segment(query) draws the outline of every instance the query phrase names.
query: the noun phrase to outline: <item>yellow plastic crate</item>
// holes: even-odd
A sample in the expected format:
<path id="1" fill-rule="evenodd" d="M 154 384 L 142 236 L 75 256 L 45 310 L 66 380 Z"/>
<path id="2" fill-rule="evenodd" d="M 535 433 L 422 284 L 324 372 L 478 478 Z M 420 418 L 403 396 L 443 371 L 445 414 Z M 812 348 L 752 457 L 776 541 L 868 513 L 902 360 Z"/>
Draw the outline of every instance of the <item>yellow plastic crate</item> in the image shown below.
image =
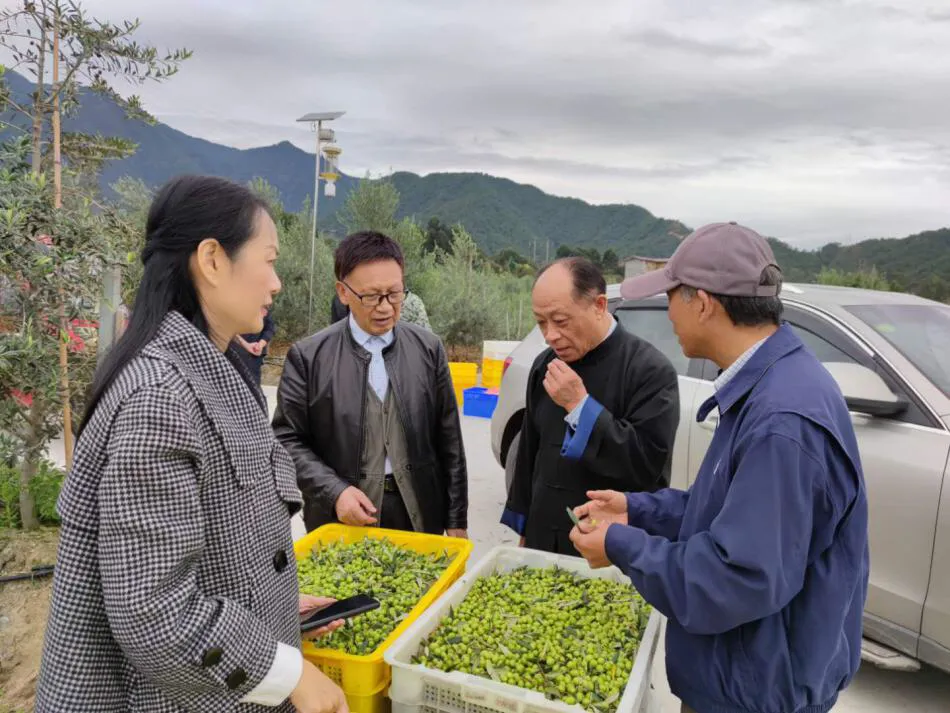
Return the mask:
<path id="1" fill-rule="evenodd" d="M 310 641 L 304 641 L 302 648 L 304 657 L 319 668 L 330 678 L 339 684 L 346 695 L 352 713 L 387 713 L 389 702 L 385 697 L 391 677 L 391 667 L 385 663 L 383 656 L 388 647 L 456 581 L 464 574 L 466 563 L 473 549 L 471 541 L 457 538 L 377 528 L 354 527 L 340 524 L 329 524 L 316 529 L 294 543 L 294 549 L 298 560 L 308 556 L 315 546 L 333 542 L 354 543 L 366 537 L 389 540 L 396 545 L 419 553 L 432 554 L 445 552 L 454 557 L 447 568 L 396 629 L 370 654 L 359 656 L 322 648 Z"/>
<path id="2" fill-rule="evenodd" d="M 476 363 L 462 362 L 449 362 L 450 373 L 455 393 L 458 406 L 461 407 L 464 402 L 464 391 L 477 385 L 478 366 Z"/>
<path id="3" fill-rule="evenodd" d="M 457 380 L 462 381 L 476 381 L 478 366 L 476 363 L 464 362 L 449 362 L 449 368 L 453 381 Z"/>
<path id="4" fill-rule="evenodd" d="M 388 696 L 388 692 L 391 676 L 387 676 L 386 680 L 382 682 L 377 690 L 367 695 L 362 695 L 354 693 L 346 692 L 347 703 L 351 713 L 391 713 L 391 702 Z"/>
<path id="5" fill-rule="evenodd" d="M 500 387 L 504 370 L 504 361 L 495 359 L 485 358 L 482 363 L 482 386 L 489 388 Z"/>

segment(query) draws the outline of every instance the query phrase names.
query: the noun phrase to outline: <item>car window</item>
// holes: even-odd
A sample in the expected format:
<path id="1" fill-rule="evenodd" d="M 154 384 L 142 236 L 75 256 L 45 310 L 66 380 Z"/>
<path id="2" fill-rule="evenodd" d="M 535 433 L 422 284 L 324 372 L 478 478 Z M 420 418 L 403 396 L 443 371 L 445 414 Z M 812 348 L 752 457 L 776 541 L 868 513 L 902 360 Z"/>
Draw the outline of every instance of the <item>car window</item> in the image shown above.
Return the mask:
<path id="1" fill-rule="evenodd" d="M 938 388 L 946 395 L 950 397 L 950 307 L 943 305 L 915 305 L 882 304 L 851 306 L 846 308 L 872 328 L 908 359 Z"/>
<path id="2" fill-rule="evenodd" d="M 683 353 L 668 317 L 666 309 L 646 308 L 622 308 L 614 312 L 621 326 L 633 334 L 649 342 L 667 356 L 680 375 L 687 375 L 689 360 Z"/>
<path id="3" fill-rule="evenodd" d="M 789 324 L 799 337 L 811 350 L 822 363 L 836 362 L 841 363 L 855 363 L 855 360 L 843 351 L 822 337 L 807 329 L 793 323 Z"/>

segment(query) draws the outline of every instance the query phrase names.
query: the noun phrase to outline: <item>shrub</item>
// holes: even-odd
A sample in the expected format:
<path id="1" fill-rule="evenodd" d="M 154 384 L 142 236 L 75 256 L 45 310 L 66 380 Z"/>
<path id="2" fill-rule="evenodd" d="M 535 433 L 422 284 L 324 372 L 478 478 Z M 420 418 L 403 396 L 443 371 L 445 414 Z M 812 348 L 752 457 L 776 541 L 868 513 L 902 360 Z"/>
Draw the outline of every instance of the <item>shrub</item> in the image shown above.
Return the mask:
<path id="1" fill-rule="evenodd" d="M 60 519 L 56 509 L 59 496 L 65 476 L 65 472 L 50 462 L 45 460 L 40 463 L 38 471 L 29 485 L 36 502 L 37 513 L 42 523 L 47 524 L 58 524 Z"/>
<path id="2" fill-rule="evenodd" d="M 63 471 L 45 458 L 38 463 L 36 473 L 30 481 L 30 491 L 35 499 L 37 515 L 42 524 L 58 524 L 60 520 L 56 508 L 65 475 Z M 0 527 L 15 528 L 21 525 L 19 504 L 21 487 L 19 466 L 0 461 Z"/>
<path id="3" fill-rule="evenodd" d="M 9 528 L 15 528 L 19 526 L 19 506 L 20 474 L 18 469 L 5 463 L 0 463 L 0 527 Z"/>

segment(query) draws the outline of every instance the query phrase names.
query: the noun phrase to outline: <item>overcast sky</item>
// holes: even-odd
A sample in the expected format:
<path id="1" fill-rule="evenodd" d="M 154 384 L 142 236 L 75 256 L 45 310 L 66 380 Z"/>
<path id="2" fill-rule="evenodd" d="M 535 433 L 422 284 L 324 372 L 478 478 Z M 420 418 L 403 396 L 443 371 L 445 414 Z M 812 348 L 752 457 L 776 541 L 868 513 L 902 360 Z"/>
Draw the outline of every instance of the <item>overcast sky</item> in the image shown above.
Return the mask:
<path id="1" fill-rule="evenodd" d="M 801 246 L 906 234 L 950 225 L 950 4 L 946 0 L 875 2 L 839 0 L 569 0 L 147 0 L 83 0 L 91 14 L 118 21 L 134 10 L 143 22 L 141 40 L 163 47 L 187 46 L 195 55 L 170 82 L 141 89 L 146 106 L 161 120 L 190 134 L 242 148 L 289 140 L 312 151 L 312 135 L 293 121 L 308 111 L 345 110 L 348 114 L 335 124 L 345 173 L 480 171 L 534 184 L 546 191 L 598 203 L 631 202 L 692 225 L 734 219 Z"/>

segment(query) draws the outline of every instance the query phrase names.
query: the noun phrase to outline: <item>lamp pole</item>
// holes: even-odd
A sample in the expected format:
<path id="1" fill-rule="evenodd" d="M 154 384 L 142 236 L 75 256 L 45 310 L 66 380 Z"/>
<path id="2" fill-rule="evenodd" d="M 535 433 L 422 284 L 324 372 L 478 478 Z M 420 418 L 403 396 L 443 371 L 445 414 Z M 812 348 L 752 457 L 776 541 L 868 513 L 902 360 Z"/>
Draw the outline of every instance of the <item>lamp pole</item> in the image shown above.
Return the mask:
<path id="1" fill-rule="evenodd" d="M 319 194 L 319 183 L 320 165 L 322 120 L 317 122 L 316 136 L 315 174 L 313 200 L 313 223 L 312 228 L 309 279 L 308 304 L 308 333 L 312 331 L 313 291 L 315 254 L 315 246 L 317 239 L 317 234 Z"/>
<path id="2" fill-rule="evenodd" d="M 322 113 L 309 113 L 296 121 L 309 123 L 316 134 L 315 171 L 313 201 L 313 219 L 311 241 L 311 249 L 309 275 L 308 313 L 308 332 L 312 331 L 313 293 L 315 249 L 318 233 L 318 213 L 320 169 L 323 123 L 327 121 L 331 121 L 343 116 L 345 112 L 326 112 Z"/>

